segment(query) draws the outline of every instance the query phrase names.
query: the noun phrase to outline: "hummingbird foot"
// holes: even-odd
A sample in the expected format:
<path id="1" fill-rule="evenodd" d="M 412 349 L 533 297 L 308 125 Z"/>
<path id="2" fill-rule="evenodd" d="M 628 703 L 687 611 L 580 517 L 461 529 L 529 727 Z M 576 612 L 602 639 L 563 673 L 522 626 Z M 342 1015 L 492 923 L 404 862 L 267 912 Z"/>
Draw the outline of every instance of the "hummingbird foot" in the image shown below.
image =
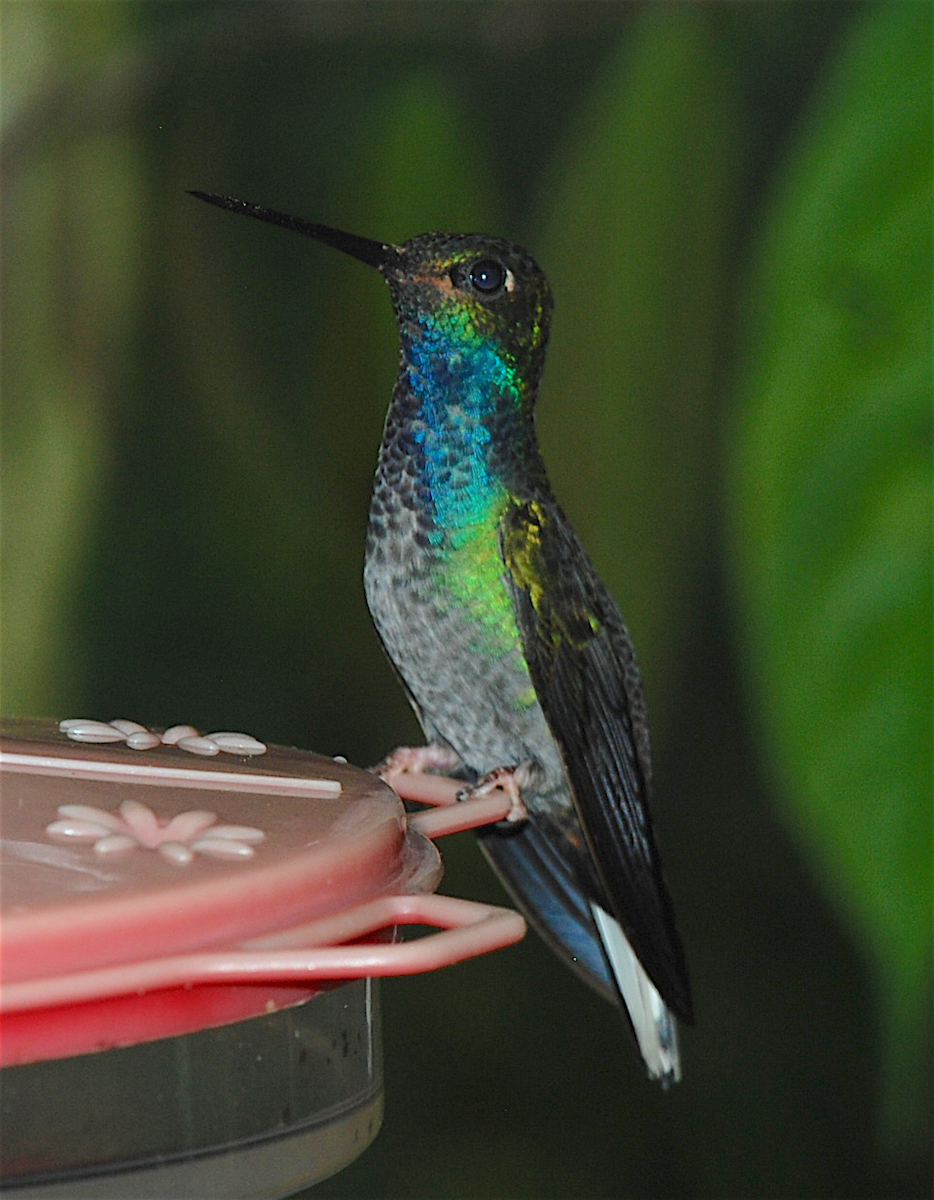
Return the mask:
<path id="1" fill-rule="evenodd" d="M 370 770 L 391 786 L 394 779 L 403 774 L 421 774 L 434 771 L 446 772 L 461 766 L 461 758 L 451 747 L 436 743 L 414 747 L 408 746 L 398 747 Z"/>
<path id="2" fill-rule="evenodd" d="M 522 786 L 527 786 L 533 781 L 535 770 L 534 764 L 530 762 L 514 767 L 499 767 L 486 774 L 476 783 L 460 790 L 456 799 L 461 802 L 482 797 L 497 789 L 501 789 L 511 801 L 511 807 L 504 819 L 507 823 L 514 824 L 527 819 L 529 814 L 521 795 Z"/>

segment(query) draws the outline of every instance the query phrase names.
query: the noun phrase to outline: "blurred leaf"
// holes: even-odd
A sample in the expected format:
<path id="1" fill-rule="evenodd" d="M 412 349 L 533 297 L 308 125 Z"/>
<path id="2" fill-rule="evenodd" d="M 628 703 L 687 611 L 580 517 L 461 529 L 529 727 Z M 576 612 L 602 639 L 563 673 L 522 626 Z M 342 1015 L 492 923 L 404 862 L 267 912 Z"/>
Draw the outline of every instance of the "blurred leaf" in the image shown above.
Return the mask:
<path id="1" fill-rule="evenodd" d="M 927 6 L 893 5 L 872 11 L 845 44 L 790 157 L 750 289 L 753 304 L 734 449 L 736 585 L 746 621 L 746 653 L 764 739 L 778 780 L 776 792 L 783 814 L 809 852 L 819 875 L 872 961 L 885 1032 L 884 1133 L 907 1138 L 922 1123 L 929 1070 L 931 935 L 931 618 L 930 15 Z"/>
<path id="2" fill-rule="evenodd" d="M 363 205 L 369 220 L 377 213 L 390 228 L 374 236 L 403 240 L 425 231 L 421 227 L 429 213 L 436 229 L 466 230 L 498 225 L 490 147 L 481 137 L 472 109 L 464 104 L 462 94 L 449 86 L 437 70 L 419 67 L 403 74 L 372 113 L 368 130 L 373 141 L 371 158 L 366 165 L 369 184 Z"/>
<path id="3" fill-rule="evenodd" d="M 546 455 L 556 488 L 630 623 L 648 678 L 650 710 L 657 718 L 676 689 L 687 625 L 697 596 L 691 590 L 704 575 L 697 568 L 710 527 L 714 425 L 712 412 L 738 191 L 746 170 L 744 119 L 712 14 L 699 7 L 647 6 L 610 60 L 569 132 L 556 173 L 547 190 L 546 231 L 535 249 L 556 290 L 556 317 L 540 418 Z"/>
<path id="4" fill-rule="evenodd" d="M 4 238 L 4 304 L 6 345 L 16 351 L 4 355 L 2 582 L 4 712 L 41 715 L 54 711 L 72 689 L 80 669 L 72 652 L 76 620 L 71 599 L 93 536 L 113 432 L 110 419 L 121 384 L 113 348 L 123 340 L 137 313 L 136 276 L 130 267 L 137 249 L 139 198 L 142 187 L 138 141 L 120 112 L 95 133 L 76 136 L 84 114 L 78 104 L 40 146 L 5 163 L 4 220 L 17 236 Z M 136 25 L 132 8 L 113 5 L 102 21 L 85 20 L 80 7 L 39 5 L 14 9 L 16 36 L 31 46 L 32 68 L 14 75 L 17 105 L 42 96 L 44 80 L 68 63 L 120 43 Z"/>

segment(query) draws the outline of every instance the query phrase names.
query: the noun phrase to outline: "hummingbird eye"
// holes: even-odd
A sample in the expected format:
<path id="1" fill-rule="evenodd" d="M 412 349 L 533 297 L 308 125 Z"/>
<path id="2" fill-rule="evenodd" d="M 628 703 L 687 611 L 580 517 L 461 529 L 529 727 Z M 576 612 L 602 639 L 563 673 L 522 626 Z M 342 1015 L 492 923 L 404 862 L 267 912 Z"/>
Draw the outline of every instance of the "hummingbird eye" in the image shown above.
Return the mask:
<path id="1" fill-rule="evenodd" d="M 469 269 L 469 279 L 474 288 L 479 292 L 487 295 L 491 295 L 509 287 L 512 278 L 511 274 L 503 264 L 493 259 L 480 259 Z"/>

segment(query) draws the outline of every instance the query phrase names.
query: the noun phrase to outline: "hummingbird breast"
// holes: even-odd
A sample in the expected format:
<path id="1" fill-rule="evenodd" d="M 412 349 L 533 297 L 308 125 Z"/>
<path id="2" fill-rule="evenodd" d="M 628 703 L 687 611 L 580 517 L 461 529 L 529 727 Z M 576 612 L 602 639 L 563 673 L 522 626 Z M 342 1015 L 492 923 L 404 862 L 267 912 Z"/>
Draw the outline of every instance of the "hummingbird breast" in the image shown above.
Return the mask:
<path id="1" fill-rule="evenodd" d="M 397 394 L 387 420 L 371 505 L 364 576 L 368 605 L 385 648 L 402 679 L 428 737 L 452 745 L 471 774 L 479 777 L 496 768 L 533 761 L 541 770 L 541 797 L 566 787 L 563 765 L 532 686 L 499 546 L 499 519 L 513 493 L 490 467 L 488 427 L 460 415 L 440 431 L 407 410 Z"/>

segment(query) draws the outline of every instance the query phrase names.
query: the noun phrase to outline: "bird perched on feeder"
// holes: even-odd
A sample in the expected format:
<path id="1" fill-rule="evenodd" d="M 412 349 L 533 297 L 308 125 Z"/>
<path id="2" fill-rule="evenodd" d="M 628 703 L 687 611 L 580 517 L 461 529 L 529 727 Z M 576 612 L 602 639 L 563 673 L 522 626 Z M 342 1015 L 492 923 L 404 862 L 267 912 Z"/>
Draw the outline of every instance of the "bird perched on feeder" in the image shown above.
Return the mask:
<path id="1" fill-rule="evenodd" d="M 223 196 L 193 192 L 204 201 L 311 236 L 379 270 L 389 287 L 401 342 L 399 370 L 385 425 L 371 503 L 364 576 L 367 601 L 380 637 L 422 724 L 429 745 L 396 751 L 383 768 L 457 770 L 471 796 L 502 786 L 513 799 L 512 818 L 480 831 L 481 846 L 530 922 L 574 970 L 627 1013 L 649 1075 L 667 1084 L 681 1076 L 675 1016 L 690 1022 L 692 1009 L 684 956 L 662 874 L 649 812 L 651 769 L 645 708 L 634 650 L 620 613 L 552 493 L 536 439 L 533 416 L 553 307 L 548 280 L 527 252 L 509 241 L 484 235 L 422 234 L 396 247 Z"/>

